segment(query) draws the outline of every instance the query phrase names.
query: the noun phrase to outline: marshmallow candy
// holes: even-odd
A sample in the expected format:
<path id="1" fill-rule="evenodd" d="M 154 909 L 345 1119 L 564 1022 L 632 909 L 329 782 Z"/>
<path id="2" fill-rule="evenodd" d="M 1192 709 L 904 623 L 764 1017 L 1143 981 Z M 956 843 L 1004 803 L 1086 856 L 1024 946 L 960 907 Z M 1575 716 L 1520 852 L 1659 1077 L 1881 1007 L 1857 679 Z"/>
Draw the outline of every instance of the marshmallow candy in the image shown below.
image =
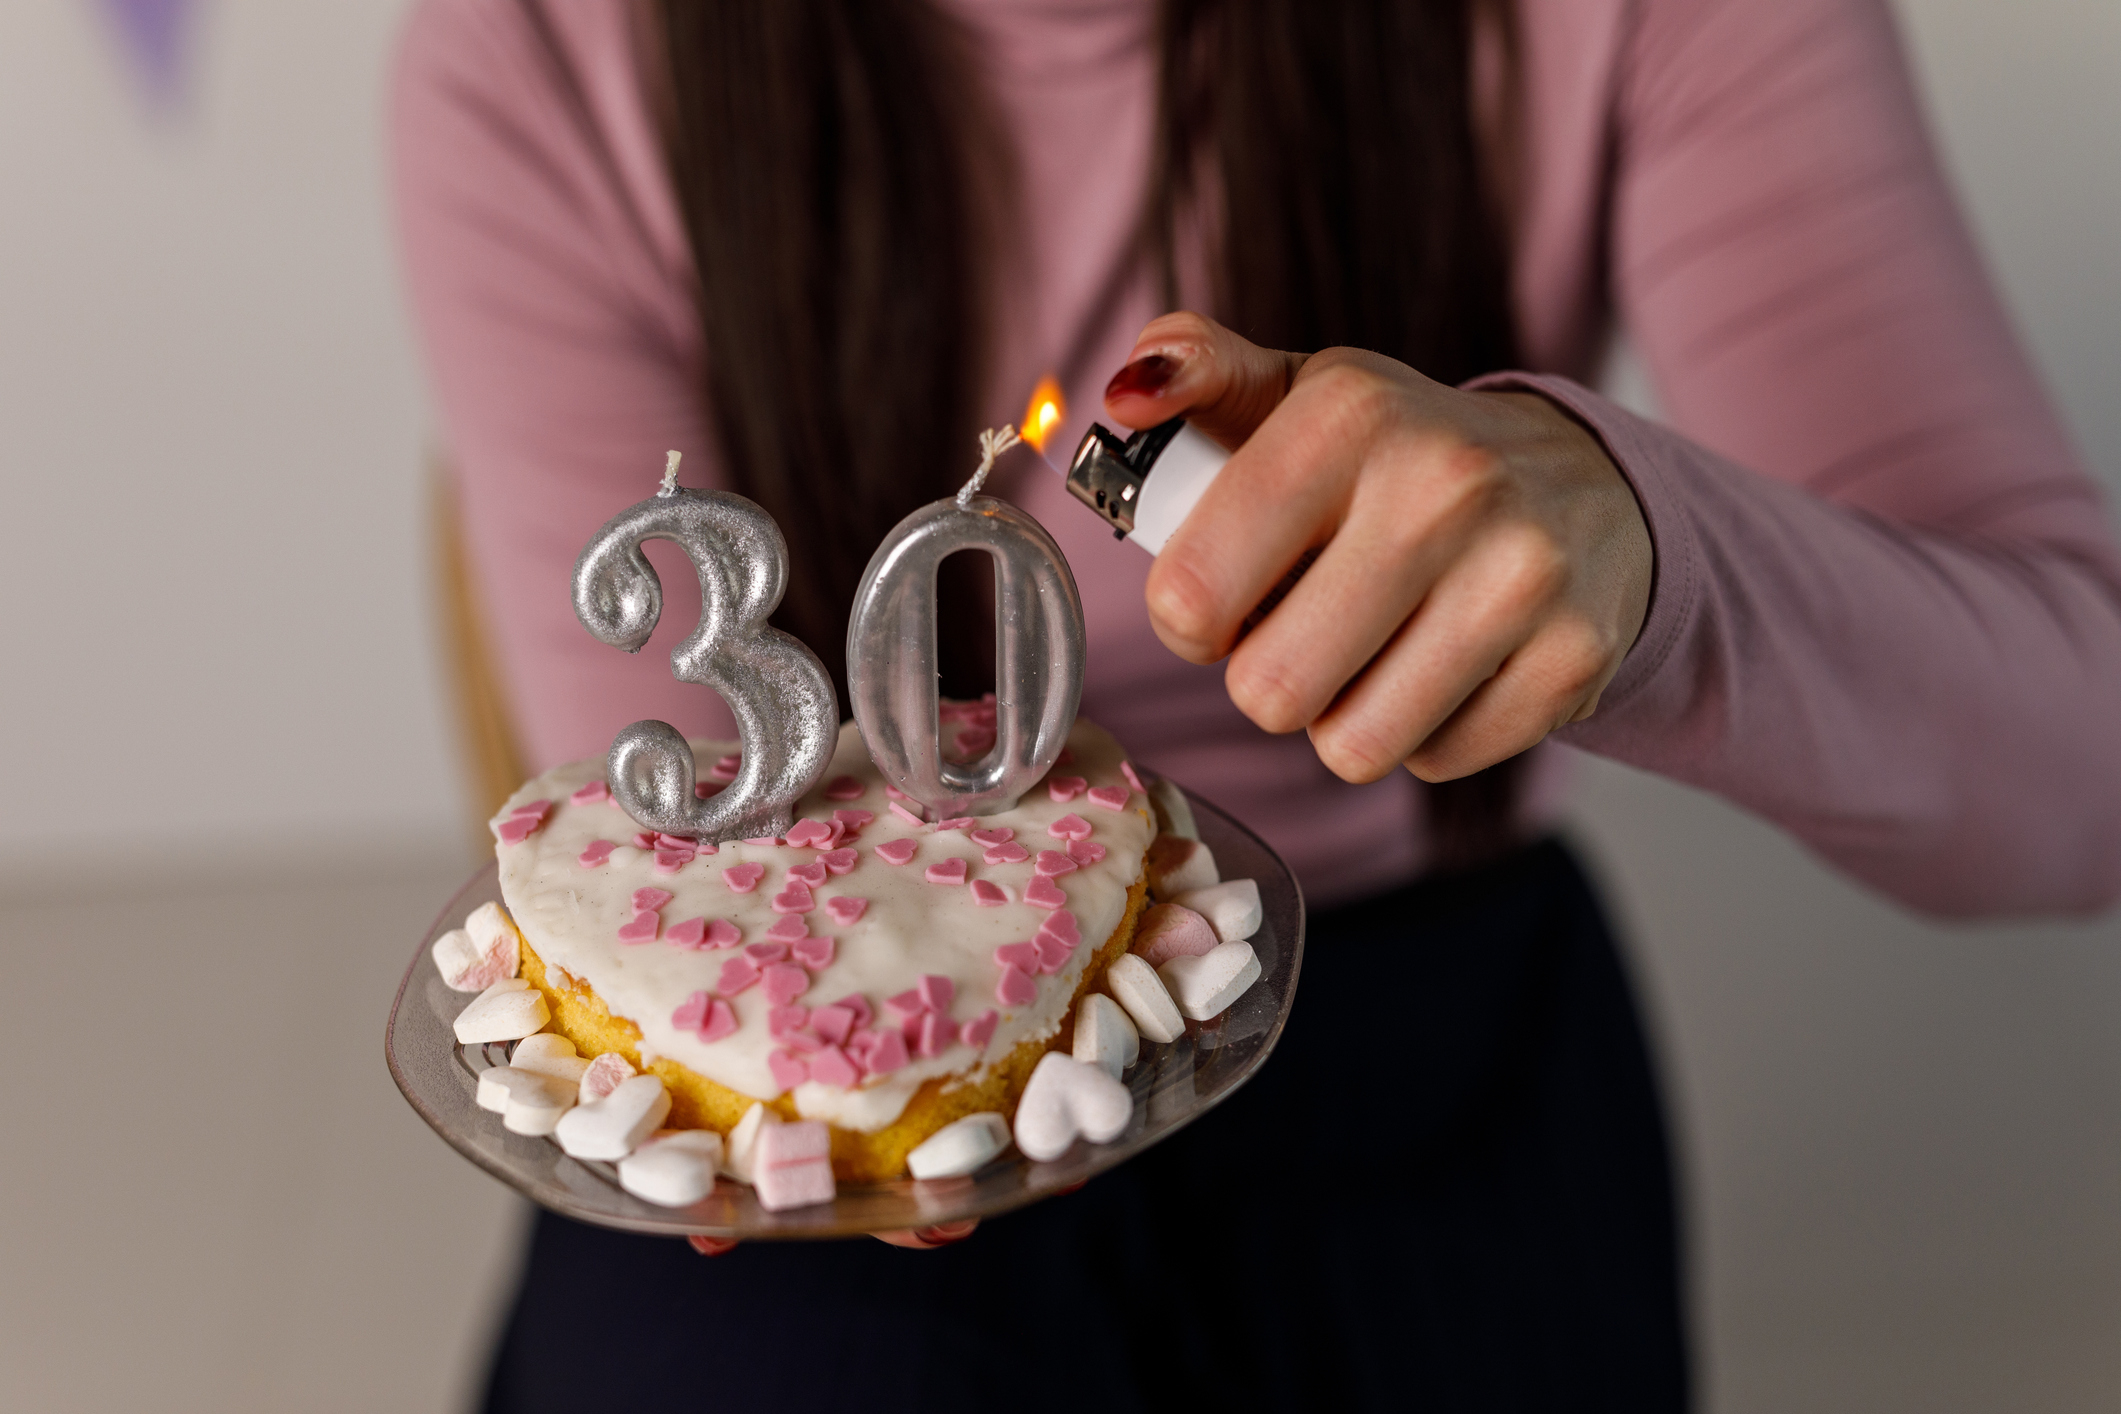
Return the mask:
<path id="1" fill-rule="evenodd" d="M 1208 887 L 1188 891 L 1174 898 L 1172 902 L 1200 914 L 1211 926 L 1220 942 L 1249 940 L 1263 923 L 1263 910 L 1256 880 L 1247 878 L 1227 881 Z"/>
<path id="2" fill-rule="evenodd" d="M 1187 907 L 1173 903 L 1153 905 L 1142 913 L 1129 950 L 1156 969 L 1175 957 L 1205 954 L 1221 941 L 1207 919 Z"/>
<path id="3" fill-rule="evenodd" d="M 1107 995 L 1093 993 L 1085 996 L 1077 1008 L 1072 1053 L 1075 1060 L 1100 1066 L 1116 1079 L 1138 1060 L 1140 1047 L 1139 1033 L 1122 1008 Z"/>
<path id="4" fill-rule="evenodd" d="M 626 1080 L 632 1078 L 636 1073 L 630 1063 L 618 1052 L 605 1052 L 588 1063 L 580 1078 L 580 1092 L 578 1103 L 590 1103 L 604 1098 Z"/>
<path id="5" fill-rule="evenodd" d="M 604 1099 L 576 1106 L 562 1117 L 553 1134 L 569 1157 L 590 1160 L 617 1160 L 626 1156 L 660 1125 L 670 1109 L 670 1099 L 661 1079 L 650 1073 L 624 1081 Z"/>
<path id="6" fill-rule="evenodd" d="M 498 903 L 488 902 L 472 913 L 462 928 L 451 930 L 436 941 L 432 950 L 433 962 L 446 984 L 456 991 L 480 992 L 497 982 L 516 977 L 519 965 L 520 943 L 518 932 Z"/>
<path id="7" fill-rule="evenodd" d="M 721 1166 L 723 1172 L 743 1183 L 754 1184 L 758 1137 L 763 1128 L 782 1123 L 780 1116 L 762 1103 L 754 1103 L 728 1135 Z"/>
<path id="8" fill-rule="evenodd" d="M 1201 841 L 1161 834 L 1149 847 L 1146 861 L 1150 885 L 1160 900 L 1171 900 L 1179 893 L 1211 886 L 1221 881 L 1212 853 Z"/>
<path id="9" fill-rule="evenodd" d="M 1204 955 L 1174 958 L 1157 971 L 1182 1016 L 1204 1021 L 1221 1014 L 1261 976 L 1261 968 L 1251 944 L 1241 941 L 1223 943 Z"/>
<path id="10" fill-rule="evenodd" d="M 1107 969 L 1105 980 L 1107 990 L 1125 1011 L 1142 1037 L 1159 1044 L 1174 1041 L 1184 1032 L 1182 1018 L 1158 973 L 1138 956 L 1128 953 L 1115 960 Z"/>
<path id="11" fill-rule="evenodd" d="M 1018 1103 L 1014 1129 L 1017 1146 L 1031 1159 L 1044 1162 L 1064 1155 L 1079 1135 L 1096 1143 L 1111 1140 L 1124 1131 L 1132 1114 L 1132 1097 L 1126 1087 L 1100 1067 L 1049 1051 L 1039 1062 Z"/>
<path id="12" fill-rule="evenodd" d="M 552 1033 L 537 1033 L 519 1042 L 509 1062 L 514 1069 L 555 1077 L 578 1088 L 591 1060 L 579 1056 L 572 1041 Z"/>
<path id="13" fill-rule="evenodd" d="M 507 1066 L 491 1067 L 479 1076 L 477 1099 L 479 1107 L 502 1114 L 504 1127 L 513 1132 L 533 1136 L 549 1135 L 575 1102 L 576 1086 L 562 1078 Z"/>
<path id="14" fill-rule="evenodd" d="M 544 995 L 520 978 L 496 982 L 472 1000 L 454 1021 L 455 1034 L 461 1044 L 469 1045 L 520 1040 L 542 1029 L 551 1019 Z"/>
<path id="15" fill-rule="evenodd" d="M 1182 790 L 1169 780 L 1161 778 L 1148 784 L 1146 792 L 1152 804 L 1161 834 L 1180 838 L 1197 840 L 1199 836 L 1194 816 L 1189 803 Z"/>
<path id="16" fill-rule="evenodd" d="M 651 1203 L 669 1207 L 682 1207 L 697 1203 L 712 1193 L 723 1150 L 723 1138 L 712 1130 L 661 1131 L 618 1163 L 620 1185 L 628 1192 Z"/>
<path id="17" fill-rule="evenodd" d="M 968 1115 L 941 1128 L 907 1155 L 908 1168 L 915 1179 L 936 1179 L 973 1173 L 1003 1151 L 1010 1141 L 1008 1121 L 998 1112 L 986 1111 Z"/>
<path id="18" fill-rule="evenodd" d="M 813 1120 L 767 1126 L 758 1135 L 754 1164 L 756 1194 L 761 1205 L 773 1211 L 831 1201 L 837 1192 L 830 1164 L 829 1126 L 824 1122 Z"/>

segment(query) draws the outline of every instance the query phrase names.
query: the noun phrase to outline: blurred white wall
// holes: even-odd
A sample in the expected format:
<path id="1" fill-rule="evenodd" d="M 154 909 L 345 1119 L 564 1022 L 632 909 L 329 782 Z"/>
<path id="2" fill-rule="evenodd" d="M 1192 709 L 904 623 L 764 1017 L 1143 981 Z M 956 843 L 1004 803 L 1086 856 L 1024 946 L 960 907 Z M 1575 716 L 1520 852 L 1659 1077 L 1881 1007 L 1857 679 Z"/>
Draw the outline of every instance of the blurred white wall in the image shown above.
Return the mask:
<path id="1" fill-rule="evenodd" d="M 204 859 L 231 891 L 280 860 L 356 875 L 460 848 L 462 799 L 428 626 L 420 467 L 432 428 L 391 262 L 381 154 L 381 79 L 402 0 L 208 0 L 188 103 L 160 116 L 138 100 L 90 0 L 10 0 L 0 11 L 0 603 L 0 766 L 12 808 L 0 812 L 0 897 L 37 900 L 0 918 L 0 958 L 45 942 L 54 878 L 119 883 Z M 1706 1387 L 1717 1410 L 2121 1407 L 2121 924 L 1946 930 L 1916 922 L 1834 879 L 1789 844 L 1714 800 L 1591 762 L 1578 816 L 1634 939 L 1685 1147 Z M 2121 403 L 2108 392 L 2121 344 L 2121 7 L 2110 0 L 1902 0 L 1899 5 L 1952 168 L 2031 345 L 2094 464 L 2121 485 Z M 485 1291 L 499 1217 L 491 1187 L 418 1131 L 364 1052 L 374 1125 L 407 1157 L 464 1180 L 451 1194 L 477 1271 L 394 1271 L 392 1280 Z M 322 1341 L 383 1358 L 394 1335 L 349 1287 Z M 186 1290 L 184 1270 L 154 1266 L 152 1235 L 111 1231 L 113 1279 Z M 381 1208 L 340 1214 L 361 1250 L 414 1228 Z M 213 994 L 210 907 L 184 945 L 201 993 Z M 384 1001 L 348 994 L 345 1034 L 357 1040 Z M 285 940 L 263 932 L 231 968 L 283 955 Z M 436 1400 L 477 1361 L 467 1349 L 432 1386 Z M 41 1345 L 59 1379 L 69 1358 L 56 1333 Z M 431 879 L 403 875 L 408 920 Z M 167 1407 L 236 1407 L 193 1390 Z"/>

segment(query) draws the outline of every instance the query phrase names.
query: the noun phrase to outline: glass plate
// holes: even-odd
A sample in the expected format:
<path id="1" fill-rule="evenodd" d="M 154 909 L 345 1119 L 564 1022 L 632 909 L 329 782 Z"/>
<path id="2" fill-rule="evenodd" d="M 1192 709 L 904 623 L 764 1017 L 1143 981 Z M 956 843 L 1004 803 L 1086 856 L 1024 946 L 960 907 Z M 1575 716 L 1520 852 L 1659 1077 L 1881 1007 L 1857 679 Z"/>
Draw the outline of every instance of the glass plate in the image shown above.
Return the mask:
<path id="1" fill-rule="evenodd" d="M 665 1208 L 640 1200 L 618 1186 L 616 1164 L 569 1158 L 553 1140 L 515 1135 L 474 1102 L 478 1072 L 506 1061 L 506 1046 L 468 1047 L 455 1043 L 453 1021 L 473 995 L 448 989 L 432 964 L 431 943 L 481 904 L 500 899 L 496 864 L 489 862 L 450 901 L 420 943 L 394 1000 L 385 1036 L 391 1075 L 413 1108 L 454 1149 L 534 1202 L 571 1218 L 624 1231 L 675 1236 L 698 1234 L 747 1240 L 825 1238 L 934 1225 L 1004 1213 L 1080 1184 L 1176 1132 L 1233 1093 L 1267 1059 L 1288 1017 L 1302 960 L 1304 912 L 1300 888 L 1283 862 L 1263 841 L 1227 814 L 1188 792 L 1200 834 L 1225 878 L 1254 878 L 1260 890 L 1265 922 L 1252 940 L 1263 975 L 1225 1014 L 1207 1023 L 1188 1022 L 1185 1036 L 1167 1046 L 1143 1042 L 1142 1059 L 1125 1077 L 1135 1101 L 1128 1130 L 1107 1145 L 1080 1141 L 1058 1160 L 1034 1163 L 1012 1148 L 973 1175 L 943 1180 L 902 1180 L 842 1189 L 831 1203 L 775 1212 L 762 1208 L 749 1187 L 724 1178 L 708 1198 L 687 1208 Z"/>

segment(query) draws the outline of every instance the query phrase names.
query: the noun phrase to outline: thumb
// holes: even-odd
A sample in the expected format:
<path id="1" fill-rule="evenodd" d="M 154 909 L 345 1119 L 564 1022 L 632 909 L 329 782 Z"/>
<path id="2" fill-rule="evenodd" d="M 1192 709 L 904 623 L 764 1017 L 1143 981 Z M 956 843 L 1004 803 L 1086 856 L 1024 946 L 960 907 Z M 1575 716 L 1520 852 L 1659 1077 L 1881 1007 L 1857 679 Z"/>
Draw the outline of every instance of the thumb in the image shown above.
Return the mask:
<path id="1" fill-rule="evenodd" d="M 1177 311 L 1152 321 L 1141 333 L 1126 365 L 1112 378 L 1105 391 L 1105 411 L 1116 421 L 1135 429 L 1148 428 L 1180 416 L 1231 451 L 1242 445 L 1282 400 L 1308 356 L 1261 348 L 1202 315 Z"/>

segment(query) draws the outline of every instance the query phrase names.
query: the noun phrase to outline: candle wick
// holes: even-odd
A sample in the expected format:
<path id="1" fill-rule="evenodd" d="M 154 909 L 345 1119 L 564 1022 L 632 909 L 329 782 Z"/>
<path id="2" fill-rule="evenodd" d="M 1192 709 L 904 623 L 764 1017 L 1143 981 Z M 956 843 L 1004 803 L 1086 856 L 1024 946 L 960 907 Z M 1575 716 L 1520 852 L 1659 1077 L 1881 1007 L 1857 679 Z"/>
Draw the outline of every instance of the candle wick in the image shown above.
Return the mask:
<path id="1" fill-rule="evenodd" d="M 674 496 L 678 492 L 677 476 L 682 454 L 679 450 L 670 450 L 667 454 L 667 461 L 657 496 L 665 498 Z"/>
<path id="2" fill-rule="evenodd" d="M 1019 443 L 1021 439 L 1013 425 L 1006 424 L 999 429 L 986 429 L 979 435 L 983 458 L 970 480 L 957 492 L 956 501 L 960 509 L 969 510 L 972 497 L 979 493 L 1000 454 Z"/>

